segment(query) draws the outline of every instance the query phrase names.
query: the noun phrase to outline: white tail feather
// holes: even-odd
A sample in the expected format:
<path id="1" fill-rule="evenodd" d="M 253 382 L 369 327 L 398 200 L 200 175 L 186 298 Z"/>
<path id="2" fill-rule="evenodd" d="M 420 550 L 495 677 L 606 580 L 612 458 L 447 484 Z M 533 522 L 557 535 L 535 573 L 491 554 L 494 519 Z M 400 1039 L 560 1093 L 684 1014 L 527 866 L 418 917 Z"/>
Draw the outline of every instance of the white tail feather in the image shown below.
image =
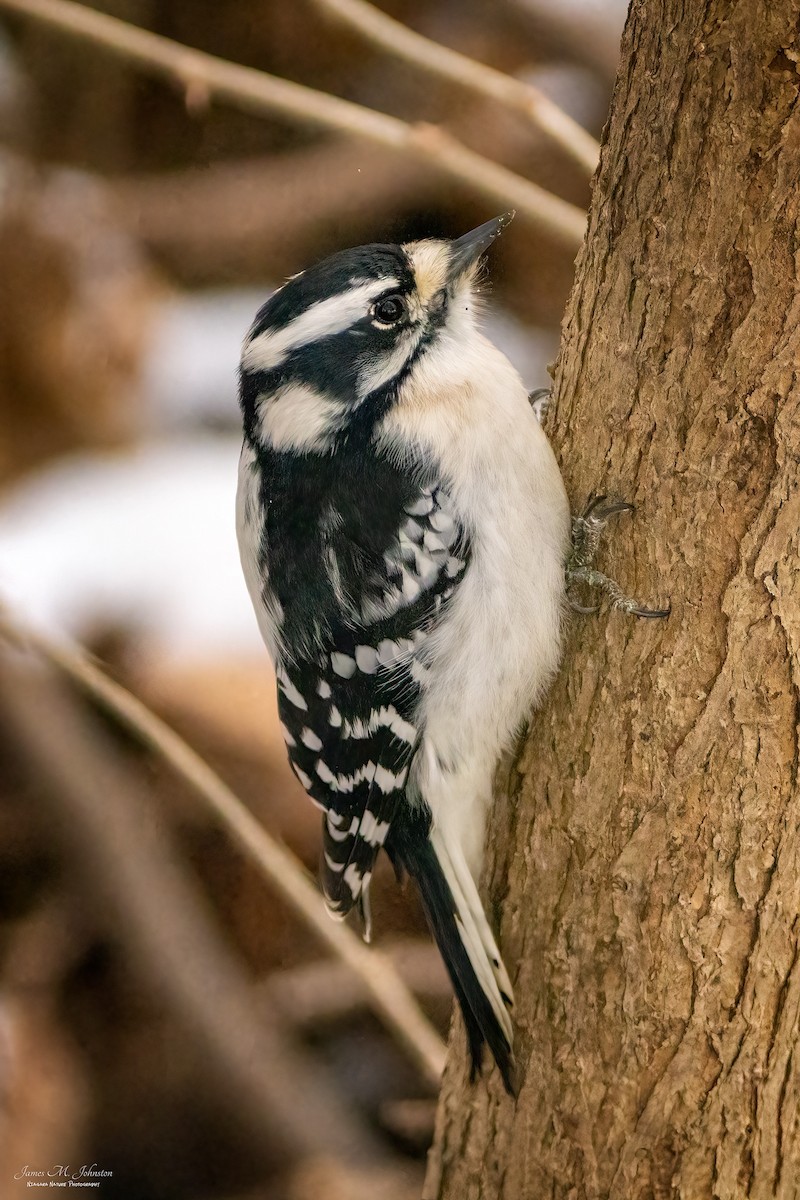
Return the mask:
<path id="1" fill-rule="evenodd" d="M 430 841 L 457 908 L 457 923 L 469 960 L 502 1030 L 510 1045 L 513 1039 L 513 1026 L 502 993 L 513 999 L 512 988 L 498 948 L 483 911 L 475 883 L 463 859 L 457 867 L 455 861 L 460 853 L 449 850 L 440 832 L 434 828 L 430 834 Z"/>
<path id="2" fill-rule="evenodd" d="M 505 994 L 513 1005 L 514 998 L 512 985 L 487 919 L 474 878 L 459 847 L 449 850 L 449 856 L 460 885 L 461 891 L 473 917 L 476 928 L 501 992 Z"/>

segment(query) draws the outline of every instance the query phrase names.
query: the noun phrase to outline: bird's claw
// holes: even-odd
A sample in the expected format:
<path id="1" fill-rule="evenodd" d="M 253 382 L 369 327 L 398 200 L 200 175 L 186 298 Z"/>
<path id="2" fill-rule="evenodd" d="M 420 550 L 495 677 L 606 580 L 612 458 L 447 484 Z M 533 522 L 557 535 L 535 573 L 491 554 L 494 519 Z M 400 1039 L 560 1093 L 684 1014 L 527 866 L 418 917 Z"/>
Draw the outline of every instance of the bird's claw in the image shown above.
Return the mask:
<path id="1" fill-rule="evenodd" d="M 567 598 L 573 610 L 583 615 L 593 615 L 599 611 L 599 604 L 587 606 L 581 604 L 569 593 L 577 583 L 601 591 L 609 597 L 611 606 L 633 616 L 650 619 L 663 619 L 670 615 L 671 607 L 663 609 L 650 609 L 625 594 L 616 582 L 608 576 L 594 569 L 594 562 L 605 525 L 611 517 L 621 513 L 634 511 L 634 505 L 621 499 L 610 500 L 604 495 L 593 498 L 582 515 L 572 519 L 572 550 L 566 566 L 567 586 Z"/>
<path id="2" fill-rule="evenodd" d="M 598 604 L 587 606 L 581 604 L 567 593 L 567 599 L 571 609 L 580 615 L 596 615 L 600 609 L 600 605 Z"/>
<path id="3" fill-rule="evenodd" d="M 552 398 L 552 392 L 550 388 L 543 387 L 534 390 L 529 393 L 528 399 L 537 420 L 541 425 L 546 415 Z"/>

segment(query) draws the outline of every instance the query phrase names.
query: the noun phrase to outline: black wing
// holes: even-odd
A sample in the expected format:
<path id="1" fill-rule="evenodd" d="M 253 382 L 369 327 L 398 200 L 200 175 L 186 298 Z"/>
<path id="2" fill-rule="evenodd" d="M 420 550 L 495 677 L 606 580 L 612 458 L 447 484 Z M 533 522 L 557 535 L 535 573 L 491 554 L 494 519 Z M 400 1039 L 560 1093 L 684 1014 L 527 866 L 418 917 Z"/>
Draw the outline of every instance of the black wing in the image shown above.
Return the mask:
<path id="1" fill-rule="evenodd" d="M 340 511 L 335 505 L 322 520 L 330 532 L 320 540 L 316 568 L 321 577 L 301 594 L 317 597 L 318 611 L 305 613 L 303 646 L 313 625 L 316 650 L 293 655 L 291 644 L 278 671 L 279 709 L 292 765 L 304 787 L 325 812 L 322 881 L 327 904 L 334 914 L 343 916 L 358 902 L 369 926 L 366 895 L 376 856 L 384 844 L 405 791 L 409 770 L 422 733 L 418 709 L 427 669 L 426 642 L 465 572 L 469 557 L 468 536 L 454 515 L 452 503 L 442 486 L 431 484 L 405 488 L 381 547 L 364 542 L 360 527 L 337 522 Z M 282 603 L 287 616 L 294 599 L 288 595 Z M 363 499 L 358 516 L 363 521 Z"/>

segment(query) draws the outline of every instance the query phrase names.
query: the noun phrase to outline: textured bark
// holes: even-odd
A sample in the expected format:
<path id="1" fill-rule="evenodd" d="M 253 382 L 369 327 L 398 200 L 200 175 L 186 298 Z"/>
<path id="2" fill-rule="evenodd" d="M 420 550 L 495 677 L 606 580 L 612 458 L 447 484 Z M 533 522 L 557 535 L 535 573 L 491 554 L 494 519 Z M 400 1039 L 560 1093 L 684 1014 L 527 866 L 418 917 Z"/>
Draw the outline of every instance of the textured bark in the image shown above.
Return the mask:
<path id="1" fill-rule="evenodd" d="M 634 0 L 624 37 L 620 72 L 558 366 L 554 438 L 575 508 L 594 490 L 625 496 L 638 506 L 635 519 L 621 518 L 604 562 L 629 591 L 648 600 L 672 598 L 673 614 L 667 622 L 634 621 L 617 613 L 572 624 L 564 669 L 545 710 L 536 716 L 495 814 L 489 877 L 505 958 L 517 975 L 518 1052 L 523 1082 L 517 1105 L 504 1096 L 495 1071 L 470 1088 L 460 1029 L 445 1080 L 425 1196 L 445 1200 L 571 1198 L 718 1200 L 800 1196 L 800 966 L 800 797 L 797 780 L 800 678 L 798 205 L 800 173 L 798 4 L 787 0 Z"/>

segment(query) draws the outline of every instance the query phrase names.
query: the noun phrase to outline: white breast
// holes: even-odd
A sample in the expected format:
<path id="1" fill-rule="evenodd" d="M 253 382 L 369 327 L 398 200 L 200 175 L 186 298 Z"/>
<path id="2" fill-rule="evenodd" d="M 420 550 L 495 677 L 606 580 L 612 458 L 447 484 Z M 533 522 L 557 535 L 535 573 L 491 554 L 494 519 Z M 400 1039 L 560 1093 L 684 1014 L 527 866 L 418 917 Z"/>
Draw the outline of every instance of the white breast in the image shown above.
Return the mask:
<path id="1" fill-rule="evenodd" d="M 417 761 L 416 782 L 431 807 L 435 821 L 450 837 L 457 836 L 474 873 L 479 865 L 483 841 L 483 815 L 491 797 L 491 778 L 499 755 L 544 692 L 560 659 L 564 590 L 564 563 L 569 537 L 569 507 L 553 452 L 529 405 L 523 382 L 505 356 L 469 327 L 445 333 L 421 360 L 384 423 L 381 438 L 396 451 L 412 442 L 426 459 L 442 463 L 443 481 L 471 538 L 472 556 L 468 570 L 439 629 L 428 640 L 430 669 L 424 702 L 425 741 Z"/>

